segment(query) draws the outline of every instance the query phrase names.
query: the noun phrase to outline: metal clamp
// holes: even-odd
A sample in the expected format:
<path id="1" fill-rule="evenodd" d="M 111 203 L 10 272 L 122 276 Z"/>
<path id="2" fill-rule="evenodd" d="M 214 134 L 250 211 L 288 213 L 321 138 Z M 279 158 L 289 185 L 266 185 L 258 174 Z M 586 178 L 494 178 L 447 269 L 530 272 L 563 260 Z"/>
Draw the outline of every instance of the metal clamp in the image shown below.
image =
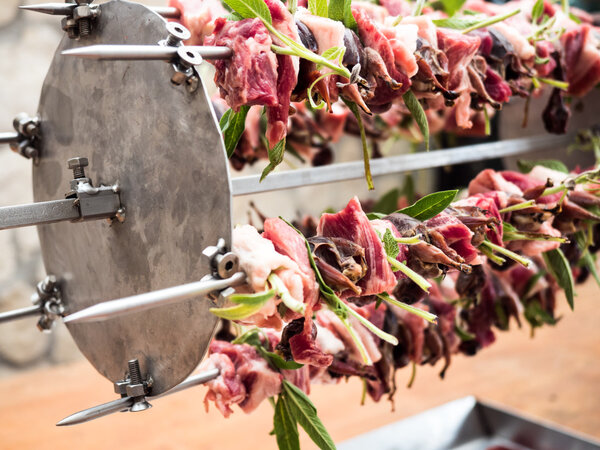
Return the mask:
<path id="1" fill-rule="evenodd" d="M 79 39 L 90 35 L 92 31 L 93 23 L 100 13 L 100 9 L 98 5 L 89 5 L 94 0 L 75 0 L 76 5 L 70 9 L 70 14 L 60 20 L 62 28 L 67 34 L 70 39 Z"/>
<path id="2" fill-rule="evenodd" d="M 36 285 L 36 292 L 32 295 L 31 300 L 34 305 L 39 307 L 41 316 L 37 323 L 38 329 L 43 332 L 49 332 L 51 329 L 55 320 L 63 316 L 65 309 L 62 300 L 61 292 L 55 275 L 50 275 Z"/>
<path id="3" fill-rule="evenodd" d="M 152 406 L 146 399 L 146 395 L 150 394 L 153 381 L 151 376 L 148 376 L 145 381 L 142 377 L 138 359 L 133 359 L 128 362 L 128 373 L 124 379 L 114 383 L 114 388 L 116 393 L 121 395 L 122 398 L 128 397 L 133 400 L 131 406 L 129 406 L 127 410 L 134 412 L 142 411 L 151 408 Z"/>
<path id="4" fill-rule="evenodd" d="M 40 134 L 40 122 L 38 117 L 31 117 L 25 113 L 19 113 L 13 121 L 13 126 L 16 132 L 0 133 L 0 143 L 8 143 L 12 151 L 18 153 L 28 159 L 34 159 L 35 163 L 39 155 L 38 146 Z"/>
<path id="5" fill-rule="evenodd" d="M 228 278 L 237 272 L 239 263 L 238 256 L 231 252 L 227 252 L 224 239 L 220 238 L 215 246 L 210 246 L 204 249 L 203 255 L 209 259 L 212 274 L 204 277 L 203 279 Z M 222 290 L 212 292 L 207 295 L 215 304 L 222 305 L 231 294 L 235 293 L 234 287 L 230 286 Z"/>
<path id="6" fill-rule="evenodd" d="M 199 77 L 194 67 L 202 63 L 203 59 L 199 52 L 187 47 L 183 46 L 182 41 L 190 39 L 191 35 L 190 31 L 181 24 L 174 22 L 168 22 L 166 26 L 168 34 L 167 38 L 157 44 L 169 47 L 177 47 L 176 57 L 172 65 L 174 72 L 171 78 L 171 82 L 175 85 L 180 85 L 186 83 L 190 92 L 194 92 L 198 88 Z"/>
<path id="7" fill-rule="evenodd" d="M 80 217 L 76 221 L 92 220 L 109 217 L 111 221 L 113 217 L 122 223 L 125 219 L 125 209 L 122 207 L 119 194 L 120 190 L 118 185 L 94 187 L 90 178 L 85 175 L 85 168 L 89 163 L 87 158 L 83 157 L 77 157 L 67 160 L 67 167 L 72 170 L 74 178 L 70 183 L 70 190 L 64 197 L 68 199 L 72 198 L 76 199 L 75 204 L 79 209 Z"/>

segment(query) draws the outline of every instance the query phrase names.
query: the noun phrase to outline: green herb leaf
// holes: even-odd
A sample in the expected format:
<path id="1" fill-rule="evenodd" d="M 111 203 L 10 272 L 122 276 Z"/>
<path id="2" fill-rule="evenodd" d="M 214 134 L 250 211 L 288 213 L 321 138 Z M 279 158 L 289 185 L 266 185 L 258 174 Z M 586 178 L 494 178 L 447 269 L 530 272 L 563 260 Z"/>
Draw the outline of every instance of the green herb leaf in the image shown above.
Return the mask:
<path id="1" fill-rule="evenodd" d="M 218 317 L 229 320 L 242 320 L 258 312 L 275 294 L 274 289 L 269 291 L 253 294 L 234 294 L 229 297 L 230 301 L 237 304 L 235 306 L 220 308 L 210 308 L 209 311 Z"/>
<path id="2" fill-rule="evenodd" d="M 429 127 L 426 115 L 420 103 L 416 97 L 412 90 L 408 90 L 403 96 L 403 100 L 420 130 L 423 135 L 427 151 L 429 151 Z"/>
<path id="3" fill-rule="evenodd" d="M 398 202 L 400 194 L 400 192 L 396 187 L 383 195 L 378 201 L 373 208 L 374 211 L 384 214 L 390 214 L 396 210 L 398 206 Z"/>
<path id="4" fill-rule="evenodd" d="M 304 365 L 293 361 L 287 361 L 277 354 L 263 349 L 260 353 L 267 359 L 276 367 L 283 370 L 292 370 L 301 368 Z"/>
<path id="5" fill-rule="evenodd" d="M 560 249 L 555 249 L 543 253 L 543 257 L 548 269 L 559 285 L 564 290 L 569 305 L 572 310 L 574 309 L 574 298 L 575 294 L 574 289 L 574 282 L 572 272 L 568 261 L 563 253 Z"/>
<path id="6" fill-rule="evenodd" d="M 473 25 L 462 30 L 462 34 L 466 34 L 477 29 L 484 28 L 500 22 L 505 20 L 521 12 L 520 8 L 513 11 L 500 15 L 493 16 L 481 21 L 477 24 Z"/>
<path id="7" fill-rule="evenodd" d="M 356 33 L 358 33 L 358 26 L 356 20 L 355 20 L 351 10 L 351 0 L 345 0 L 344 3 L 344 18 L 343 22 L 346 27 L 352 30 Z"/>
<path id="8" fill-rule="evenodd" d="M 260 347 L 262 346 L 259 335 L 259 330 L 256 328 L 254 328 L 237 337 L 237 338 L 232 341 L 232 344 L 246 344 L 251 345 L 256 347 Z"/>
<path id="9" fill-rule="evenodd" d="M 284 396 L 280 395 L 275 405 L 274 422 L 274 430 L 279 450 L 300 450 L 299 436 L 297 422 L 290 412 Z"/>
<path id="10" fill-rule="evenodd" d="M 578 231 L 575 235 L 575 240 L 578 246 L 582 253 L 582 256 L 580 262 L 583 266 L 587 268 L 594 278 L 600 287 L 600 277 L 597 270 L 596 265 L 595 258 L 590 252 L 587 246 L 588 242 L 585 233 L 582 231 Z"/>
<path id="11" fill-rule="evenodd" d="M 528 161 L 530 160 L 518 160 L 517 163 L 519 170 L 523 173 L 529 173 L 536 166 L 541 166 L 557 171 L 568 174 L 569 171 L 565 164 L 558 160 L 553 160 L 547 159 L 549 160 Z"/>
<path id="12" fill-rule="evenodd" d="M 453 29 L 458 30 L 462 30 L 476 25 L 482 21 L 482 17 L 487 17 L 480 15 L 475 16 L 461 17 L 451 17 L 439 19 L 433 19 L 432 22 L 438 27 Z"/>
<path id="13" fill-rule="evenodd" d="M 285 147 L 285 138 L 276 144 L 273 148 L 268 150 L 269 163 L 262 172 L 260 180 L 261 181 L 279 165 L 283 160 L 284 153 Z"/>
<path id="14" fill-rule="evenodd" d="M 441 3 L 444 10 L 448 15 L 448 16 L 452 16 L 462 7 L 465 2 L 465 0 L 441 0 Z"/>
<path id="15" fill-rule="evenodd" d="M 405 214 L 422 221 L 432 218 L 448 207 L 454 199 L 459 190 L 449 190 L 447 191 L 442 191 L 430 194 L 420 199 L 412 205 L 396 212 Z"/>
<path id="16" fill-rule="evenodd" d="M 327 0 L 308 0 L 308 9 L 312 15 L 328 18 L 328 9 Z"/>
<path id="17" fill-rule="evenodd" d="M 243 18 L 260 18 L 263 22 L 267 22 L 268 24 L 272 24 L 272 20 L 270 12 L 266 4 L 263 0 L 223 0 L 224 3 Z"/>
<path id="18" fill-rule="evenodd" d="M 386 229 L 382 240 L 384 247 L 386 253 L 389 258 L 396 259 L 399 253 L 399 245 L 396 241 L 390 229 Z"/>
<path id="19" fill-rule="evenodd" d="M 414 180 L 411 174 L 407 174 L 401 191 L 402 195 L 406 198 L 407 202 L 414 203 L 416 197 L 415 192 Z"/>
<path id="20" fill-rule="evenodd" d="M 366 137 L 366 134 L 359 107 L 355 103 L 342 98 L 344 102 L 355 116 L 360 132 L 363 154 L 363 160 L 365 173 L 365 177 L 367 182 L 367 186 L 369 190 L 373 190 L 374 188 L 370 166 L 370 159 L 369 150 Z"/>
<path id="21" fill-rule="evenodd" d="M 246 117 L 251 106 L 244 106 L 246 105 L 240 107 L 240 111 L 236 112 L 229 108 L 223 115 L 219 123 L 222 132 L 228 159 L 232 156 L 239 141 L 245 129 L 245 125 Z"/>
<path id="22" fill-rule="evenodd" d="M 325 428 L 323 424 L 317 415 L 317 411 L 315 406 L 303 392 L 291 383 L 284 379 L 282 384 L 282 388 L 285 398 L 286 404 L 289 408 L 290 413 L 306 432 L 315 444 L 322 450 L 335 450 L 336 447 L 331 437 Z"/>
<path id="23" fill-rule="evenodd" d="M 582 22 L 580 18 L 575 15 L 571 12 L 568 13 L 569 18 L 578 24 L 581 24 Z"/>
<path id="24" fill-rule="evenodd" d="M 544 0 L 537 0 L 533 7 L 532 8 L 531 16 L 533 24 L 537 24 L 538 20 L 541 18 L 544 11 Z"/>
<path id="25" fill-rule="evenodd" d="M 454 329 L 457 335 L 461 340 L 462 341 L 469 341 L 475 339 L 476 337 L 474 334 L 470 333 L 462 328 L 457 324 L 456 323 Z"/>

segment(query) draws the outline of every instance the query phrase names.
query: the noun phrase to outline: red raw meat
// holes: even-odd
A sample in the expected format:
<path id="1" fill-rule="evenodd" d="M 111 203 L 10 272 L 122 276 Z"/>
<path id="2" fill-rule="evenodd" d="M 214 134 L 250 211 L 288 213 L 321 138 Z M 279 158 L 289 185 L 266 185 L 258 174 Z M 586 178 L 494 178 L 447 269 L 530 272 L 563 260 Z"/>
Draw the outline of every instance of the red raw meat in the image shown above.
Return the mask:
<path id="1" fill-rule="evenodd" d="M 470 196 L 465 199 L 460 200 L 455 203 L 456 206 L 474 206 L 480 208 L 487 218 L 488 217 L 493 218 L 497 220 L 497 225 L 493 225 L 493 228 L 487 230 L 486 235 L 491 242 L 497 245 L 503 246 L 503 234 L 502 219 L 497 206 L 496 197 L 492 191 L 484 194 L 475 194 Z"/>
<path id="2" fill-rule="evenodd" d="M 384 248 L 370 222 L 362 209 L 358 200 L 355 196 L 348 204 L 345 209 L 335 214 L 323 214 L 320 219 L 317 231 L 318 235 L 329 237 L 339 237 L 347 239 L 365 248 L 365 257 L 368 269 L 366 274 L 357 284 L 362 290 L 362 295 L 371 295 L 392 290 L 396 283 L 396 278 L 387 260 Z"/>
<path id="3" fill-rule="evenodd" d="M 264 231 L 262 236 L 272 241 L 277 252 L 287 256 L 298 264 L 302 278 L 304 290 L 304 302 L 313 305 L 318 301 L 319 291 L 314 272 L 310 264 L 304 239 L 293 229 L 280 218 L 270 218 L 265 220 L 264 225 Z"/>
<path id="4" fill-rule="evenodd" d="M 424 225 L 441 233 L 447 244 L 459 254 L 468 264 L 472 263 L 478 259 L 478 253 L 475 247 L 470 243 L 473 236 L 473 232 L 455 217 L 449 214 L 443 212 L 424 222 Z"/>
<path id="5" fill-rule="evenodd" d="M 267 107 L 267 127 L 266 136 L 271 148 L 275 146 L 278 142 L 285 138 L 287 131 L 287 123 L 289 114 L 291 94 L 297 83 L 299 67 L 299 58 L 294 56 L 282 55 L 277 54 L 277 83 L 275 84 L 277 91 L 277 101 L 275 105 Z M 264 0 L 270 11 L 272 19 L 273 25 L 279 32 L 290 38 L 297 43 L 301 43 L 295 22 L 293 17 L 287 9 L 284 3 L 278 0 Z M 275 39 L 275 44 L 280 45 L 284 44 Z"/>
<path id="6" fill-rule="evenodd" d="M 448 70 L 450 74 L 447 90 L 462 91 L 469 87 L 468 76 L 465 68 L 470 64 L 478 49 L 481 41 L 478 36 L 468 36 L 454 30 L 438 28 L 437 33 L 438 46 L 440 50 L 444 52 L 448 59 Z"/>
<path id="7" fill-rule="evenodd" d="M 577 96 L 583 96 L 596 86 L 600 81 L 600 51 L 598 39 L 594 35 L 594 31 L 592 26 L 585 24 L 567 32 L 560 38 L 564 48 L 566 74 L 569 85 L 568 93 Z"/>
<path id="8" fill-rule="evenodd" d="M 232 413 L 231 405 L 238 404 L 245 413 L 251 413 L 265 399 L 279 393 L 283 376 L 269 368 L 267 363 L 258 353 L 254 347 L 246 344 L 237 345 L 224 341 L 214 340 L 210 345 L 210 356 L 200 365 L 204 370 L 212 368 L 219 368 L 221 372 L 217 378 L 206 383 L 208 390 L 204 402 L 208 409 L 208 402 L 212 400 L 226 418 Z"/>
<path id="9" fill-rule="evenodd" d="M 532 176 L 513 171 L 502 171 L 500 173 L 504 179 L 518 186 L 523 192 L 537 188 L 545 184 Z M 557 193 L 557 194 L 536 198 L 536 203 L 554 203 L 558 201 L 562 195 L 562 193 Z"/>
<path id="10" fill-rule="evenodd" d="M 213 31 L 215 26 L 215 21 L 218 17 L 226 15 L 227 12 L 219 0 L 169 0 L 168 6 L 177 8 L 180 12 L 180 21 L 191 33 L 191 38 L 185 43 L 188 45 L 202 45 L 205 37 L 210 35 Z"/>
<path id="11" fill-rule="evenodd" d="M 224 59 L 213 61 L 216 69 L 215 80 L 222 96 L 230 107 L 237 111 L 242 105 L 259 105 L 276 106 L 278 101 L 277 82 L 277 60 L 271 50 L 272 41 L 270 36 L 260 19 L 247 19 L 239 21 L 229 21 L 220 17 L 216 22 L 214 33 L 204 40 L 207 45 L 227 46 L 233 49 L 235 55 L 229 59 Z"/>
<path id="12" fill-rule="evenodd" d="M 509 101 L 512 94 L 511 88 L 501 76 L 493 70 L 488 67 L 486 73 L 486 77 L 484 83 L 485 88 L 490 97 L 494 100 L 501 103 L 505 103 Z"/>

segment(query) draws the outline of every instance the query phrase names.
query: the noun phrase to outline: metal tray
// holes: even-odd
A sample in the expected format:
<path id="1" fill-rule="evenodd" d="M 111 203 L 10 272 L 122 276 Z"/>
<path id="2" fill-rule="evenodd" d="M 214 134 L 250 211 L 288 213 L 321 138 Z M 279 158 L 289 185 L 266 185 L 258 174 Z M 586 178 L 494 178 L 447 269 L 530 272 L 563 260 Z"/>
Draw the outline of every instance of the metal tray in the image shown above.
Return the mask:
<path id="1" fill-rule="evenodd" d="M 435 450 L 448 449 L 471 450 L 503 449 L 518 450 L 533 449 L 538 450 L 577 450 L 600 449 L 600 442 L 554 425 L 533 420 L 492 404 L 480 401 L 471 396 L 453 401 L 419 414 L 364 434 L 344 442 L 338 446 L 338 450 L 357 450 L 372 449 L 381 450 L 418 449 Z"/>

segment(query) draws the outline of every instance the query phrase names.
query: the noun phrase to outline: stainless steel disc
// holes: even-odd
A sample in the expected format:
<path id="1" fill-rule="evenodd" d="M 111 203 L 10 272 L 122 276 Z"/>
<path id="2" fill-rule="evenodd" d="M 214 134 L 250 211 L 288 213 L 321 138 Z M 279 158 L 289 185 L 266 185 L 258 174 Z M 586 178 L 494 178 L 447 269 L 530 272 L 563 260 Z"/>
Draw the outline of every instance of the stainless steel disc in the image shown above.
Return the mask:
<path id="1" fill-rule="evenodd" d="M 231 237 L 230 186 L 226 157 L 215 117 L 203 85 L 191 94 L 185 87 L 171 85 L 172 65 L 157 61 L 93 61 L 60 55 L 63 50 L 94 44 L 155 44 L 166 37 L 165 20 L 142 5 L 121 1 L 100 4 L 101 13 L 91 35 L 78 41 L 65 37 L 59 45 L 44 84 L 39 109 L 42 139 L 40 164 L 33 167 L 34 199 L 39 202 L 63 197 L 72 175 L 66 168 L 66 160 L 77 155 L 89 158 L 87 173 L 96 185 L 118 183 L 121 188 L 121 200 L 126 209 L 126 222 L 109 224 L 103 221 L 44 225 L 38 228 L 46 271 L 62 279 L 62 290 L 68 314 L 100 302 L 198 280 L 210 271 L 201 251 L 222 236 L 229 247 Z M 123 379 L 129 359 L 139 358 L 143 375 L 151 375 L 154 381 L 152 395 L 160 394 L 184 380 L 203 357 L 217 321 L 208 311 L 210 303 L 205 297 L 104 322 L 67 325 L 79 348 L 100 373 L 112 381 Z"/>

